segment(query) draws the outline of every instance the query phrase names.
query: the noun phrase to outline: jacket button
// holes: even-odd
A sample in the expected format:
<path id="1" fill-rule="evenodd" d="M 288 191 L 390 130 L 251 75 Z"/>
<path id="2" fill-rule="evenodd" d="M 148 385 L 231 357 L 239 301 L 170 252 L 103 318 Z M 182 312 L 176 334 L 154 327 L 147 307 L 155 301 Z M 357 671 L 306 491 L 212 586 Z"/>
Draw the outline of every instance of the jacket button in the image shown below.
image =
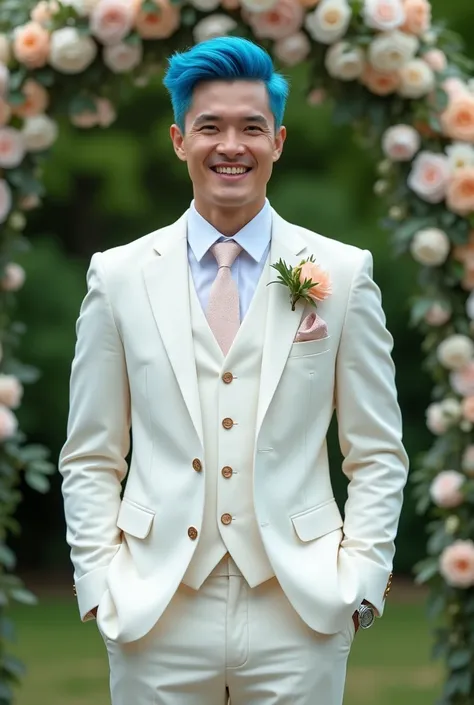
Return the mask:
<path id="1" fill-rule="evenodd" d="M 74 583 L 73 588 L 73 595 L 76 596 L 77 596 L 76 586 Z"/>
<path id="2" fill-rule="evenodd" d="M 228 417 L 225 417 L 222 422 L 222 426 L 227 430 L 231 429 L 233 427 L 234 423 L 232 419 Z"/>
<path id="3" fill-rule="evenodd" d="M 233 380 L 234 378 L 232 373 L 230 372 L 226 372 L 222 375 L 222 379 L 225 384 L 230 384 Z"/>
<path id="4" fill-rule="evenodd" d="M 229 525 L 232 521 L 232 517 L 230 514 L 226 513 L 225 513 L 221 516 L 221 520 L 222 524 L 227 525 Z"/>
<path id="5" fill-rule="evenodd" d="M 192 465 L 193 469 L 197 472 L 201 472 L 202 470 L 202 465 L 201 461 L 197 458 L 195 458 L 192 463 Z"/>
<path id="6" fill-rule="evenodd" d="M 191 527 L 188 528 L 188 537 L 192 540 L 196 540 L 198 536 L 198 532 L 196 528 L 191 526 Z"/>
<path id="7" fill-rule="evenodd" d="M 233 473 L 233 469 L 229 466 L 224 466 L 221 471 L 222 476 L 227 479 L 231 478 Z"/>

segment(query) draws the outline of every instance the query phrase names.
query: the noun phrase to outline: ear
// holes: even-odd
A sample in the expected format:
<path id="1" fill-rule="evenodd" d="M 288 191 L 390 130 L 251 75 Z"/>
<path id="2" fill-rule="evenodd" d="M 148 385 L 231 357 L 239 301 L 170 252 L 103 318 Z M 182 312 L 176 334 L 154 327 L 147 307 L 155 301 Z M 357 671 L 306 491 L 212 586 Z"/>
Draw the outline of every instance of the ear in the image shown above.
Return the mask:
<path id="1" fill-rule="evenodd" d="M 170 128 L 170 135 L 173 145 L 174 150 L 176 154 L 181 161 L 187 161 L 186 153 L 184 146 L 184 136 L 179 128 L 176 124 L 172 124 Z"/>
<path id="2" fill-rule="evenodd" d="M 282 126 L 275 132 L 273 155 L 273 161 L 277 161 L 280 157 L 282 153 L 284 144 L 286 137 L 287 132 L 286 131 L 286 127 Z"/>

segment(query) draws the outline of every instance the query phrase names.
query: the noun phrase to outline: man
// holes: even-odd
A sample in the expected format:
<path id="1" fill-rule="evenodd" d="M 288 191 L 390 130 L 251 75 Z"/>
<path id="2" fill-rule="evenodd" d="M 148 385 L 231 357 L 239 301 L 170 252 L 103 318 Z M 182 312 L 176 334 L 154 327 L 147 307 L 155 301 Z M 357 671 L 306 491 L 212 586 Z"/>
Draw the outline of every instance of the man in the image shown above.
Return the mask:
<path id="1" fill-rule="evenodd" d="M 93 255 L 88 275 L 88 292 L 81 308 L 72 373 L 68 438 L 60 458 L 67 525 L 81 619 L 95 618 L 108 650 L 113 705 L 223 705 L 229 693 L 232 705 L 341 705 L 347 660 L 355 630 L 381 615 L 390 586 L 394 543 L 407 473 L 391 356 L 392 338 L 387 331 L 369 253 L 287 223 L 269 206 L 265 191 L 274 163 L 281 155 L 286 134 L 282 122 L 288 87 L 264 50 L 241 38 L 218 38 L 171 57 L 165 80 L 176 116 L 170 132 L 176 156 L 187 165 L 195 194 L 190 209 L 175 223 L 127 245 Z M 350 480 L 344 523 L 332 493 L 326 446 L 327 428 L 336 410 L 344 472 Z M 272 263 L 289 269 L 302 264 L 317 278 L 301 276 L 299 296 L 278 282 Z M 120 485 L 126 475 L 130 427 L 134 445 L 123 499 Z M 319 300 L 317 314 L 310 302 Z"/>

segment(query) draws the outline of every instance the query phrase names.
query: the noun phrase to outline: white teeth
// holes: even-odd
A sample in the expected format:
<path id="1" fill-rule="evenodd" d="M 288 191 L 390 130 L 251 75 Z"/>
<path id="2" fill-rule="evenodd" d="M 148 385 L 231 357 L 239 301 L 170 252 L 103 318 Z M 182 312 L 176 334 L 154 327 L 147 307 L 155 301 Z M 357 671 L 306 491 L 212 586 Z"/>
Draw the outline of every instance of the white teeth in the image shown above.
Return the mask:
<path id="1" fill-rule="evenodd" d="M 236 167 L 215 167 L 216 172 L 220 174 L 223 174 L 234 175 L 246 173 L 247 169 L 246 168 Z"/>

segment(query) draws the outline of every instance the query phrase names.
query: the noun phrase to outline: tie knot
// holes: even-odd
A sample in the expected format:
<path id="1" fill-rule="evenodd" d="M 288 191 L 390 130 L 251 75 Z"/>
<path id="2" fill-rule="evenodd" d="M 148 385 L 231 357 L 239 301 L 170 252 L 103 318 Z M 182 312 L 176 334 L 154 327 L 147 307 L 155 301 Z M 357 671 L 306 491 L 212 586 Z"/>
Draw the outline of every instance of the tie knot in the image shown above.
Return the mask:
<path id="1" fill-rule="evenodd" d="M 215 243 L 210 249 L 216 260 L 219 268 L 224 267 L 231 267 L 237 257 L 242 250 L 242 247 L 237 242 L 229 240 L 227 241 Z"/>

